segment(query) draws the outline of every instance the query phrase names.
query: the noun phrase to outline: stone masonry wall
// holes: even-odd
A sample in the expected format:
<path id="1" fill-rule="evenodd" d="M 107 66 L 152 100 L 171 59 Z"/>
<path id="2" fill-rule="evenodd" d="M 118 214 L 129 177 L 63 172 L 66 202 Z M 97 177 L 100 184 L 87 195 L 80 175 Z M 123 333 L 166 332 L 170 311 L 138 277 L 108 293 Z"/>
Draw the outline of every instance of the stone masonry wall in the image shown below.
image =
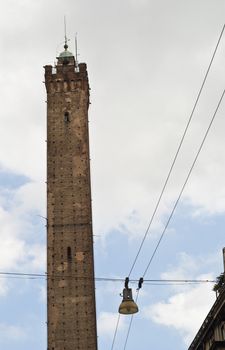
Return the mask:
<path id="1" fill-rule="evenodd" d="M 47 92 L 47 213 L 48 219 L 47 234 L 48 312 L 48 350 L 97 350 L 95 298 L 92 225 L 89 148 L 88 123 L 89 89 L 87 73 L 85 64 L 79 64 L 79 72 L 75 71 L 74 60 L 65 66 L 59 61 L 54 74 L 51 66 L 45 66 L 45 81 Z"/>

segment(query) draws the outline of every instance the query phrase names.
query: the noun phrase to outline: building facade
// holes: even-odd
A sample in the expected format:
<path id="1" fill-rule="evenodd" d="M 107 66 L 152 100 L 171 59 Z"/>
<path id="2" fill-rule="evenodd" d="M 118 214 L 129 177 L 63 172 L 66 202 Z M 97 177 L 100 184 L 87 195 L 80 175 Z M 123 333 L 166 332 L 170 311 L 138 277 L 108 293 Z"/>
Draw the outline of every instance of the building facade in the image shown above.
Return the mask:
<path id="1" fill-rule="evenodd" d="M 72 53 L 68 51 L 67 41 L 65 43 L 64 50 L 57 59 L 56 67 L 49 65 L 45 66 L 45 82 L 47 93 L 47 272 L 48 276 L 47 291 L 48 335 L 48 350 L 97 350 L 95 295 L 92 222 L 90 172 L 88 124 L 89 86 L 86 64 L 81 62 L 78 66 Z"/>
<path id="2" fill-rule="evenodd" d="M 224 263 L 224 267 L 223 282 L 220 287 L 218 292 L 216 301 L 215 302 L 203 323 L 201 327 L 190 346 L 188 350 L 225 350 L 225 282 L 224 278 L 225 274 L 225 247 L 223 250 Z"/>

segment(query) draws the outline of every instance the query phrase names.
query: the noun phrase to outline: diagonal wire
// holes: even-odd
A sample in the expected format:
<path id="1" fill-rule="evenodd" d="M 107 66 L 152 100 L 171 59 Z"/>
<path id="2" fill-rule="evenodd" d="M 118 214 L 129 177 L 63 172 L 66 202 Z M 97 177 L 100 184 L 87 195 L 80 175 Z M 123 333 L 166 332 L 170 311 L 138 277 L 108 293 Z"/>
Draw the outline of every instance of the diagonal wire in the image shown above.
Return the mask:
<path id="1" fill-rule="evenodd" d="M 125 350 L 127 345 L 128 340 L 130 333 L 133 321 L 134 313 L 131 317 L 129 325 L 127 334 L 124 345 L 124 349 L 122 350 Z M 138 288 L 137 295 L 135 301 L 137 303 L 139 295 L 139 290 Z"/>
<path id="2" fill-rule="evenodd" d="M 169 224 L 177 207 L 177 206 L 185 188 L 188 181 L 190 177 L 197 160 L 202 149 L 209 132 L 216 116 L 219 108 L 224 97 L 225 91 L 225 89 L 224 89 L 218 103 L 212 118 L 207 129 L 194 160 L 190 169 L 176 201 L 174 205 L 170 215 L 167 221 L 163 231 L 157 244 L 152 255 L 146 268 L 144 272 L 143 277 L 145 276 L 156 253 L 163 238 Z"/>
<path id="3" fill-rule="evenodd" d="M 204 136 L 197 153 L 183 185 L 169 217 L 163 231 L 155 248 L 147 266 L 143 274 L 143 278 L 146 275 L 154 257 L 165 234 L 167 228 L 172 218 L 176 208 L 182 195 L 186 185 L 189 179 L 197 160 L 200 153 L 207 137 L 212 125 L 217 113 L 225 94 L 225 89 L 224 89 L 216 108 L 216 109 L 211 120 Z M 128 339 L 130 332 L 130 330 L 133 319 L 131 319 L 126 339 L 126 344 Z M 125 345 L 124 350 L 125 350 L 126 346 Z"/>
<path id="4" fill-rule="evenodd" d="M 120 314 L 118 314 L 118 316 L 115 330 L 112 343 L 111 350 L 113 350 L 114 346 L 117 333 L 120 319 Z"/>
<path id="5" fill-rule="evenodd" d="M 225 24 L 224 24 L 221 31 L 216 45 L 212 56 L 208 67 L 205 74 L 203 81 L 198 93 L 192 110 L 187 123 L 174 158 L 173 160 L 167 176 L 161 192 L 152 215 L 148 226 L 145 233 L 138 250 L 133 263 L 128 276 L 129 278 L 135 266 L 149 231 L 156 213 L 157 211 L 163 195 L 167 186 L 168 182 L 175 164 L 179 153 L 183 143 L 185 137 L 190 124 L 194 113 L 202 92 L 204 86 L 206 81 L 213 62 L 218 48 L 225 29 Z M 117 335 L 118 325 L 117 327 L 114 334 L 113 343 L 111 349 L 112 350 L 113 350 L 116 336 Z M 119 325 L 120 316 L 118 316 L 118 323 Z M 159 247 L 156 247 L 156 251 L 154 252 L 154 256 L 155 254 L 158 248 Z M 153 256 L 152 260 L 155 257 Z M 163 236 L 161 239 L 162 240 Z"/>
<path id="6" fill-rule="evenodd" d="M 201 86 L 196 99 L 187 124 L 184 131 L 177 150 L 175 156 L 173 160 L 167 176 L 161 192 L 159 197 L 155 208 L 152 215 L 148 226 L 145 233 L 138 250 L 131 268 L 128 276 L 130 277 L 131 274 L 136 264 L 138 258 L 151 226 L 154 218 L 157 211 L 163 195 L 167 186 L 169 180 L 173 169 L 175 164 L 182 145 L 188 129 L 190 124 L 197 105 L 200 97 L 207 78 L 215 56 L 220 42 L 224 32 L 225 26 L 224 24 L 215 48 L 208 67 Z"/>

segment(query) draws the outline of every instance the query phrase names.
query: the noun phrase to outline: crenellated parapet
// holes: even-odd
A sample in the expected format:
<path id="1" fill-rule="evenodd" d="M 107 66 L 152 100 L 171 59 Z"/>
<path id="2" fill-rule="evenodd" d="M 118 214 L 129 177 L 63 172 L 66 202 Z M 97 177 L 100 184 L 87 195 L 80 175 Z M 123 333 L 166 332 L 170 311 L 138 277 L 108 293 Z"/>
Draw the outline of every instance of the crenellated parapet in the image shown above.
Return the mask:
<path id="1" fill-rule="evenodd" d="M 45 66 L 45 82 L 47 94 L 64 93 L 74 91 L 78 89 L 82 89 L 87 93 L 88 97 L 88 103 L 89 101 L 89 83 L 88 78 L 87 67 L 85 63 L 81 63 L 77 65 L 75 64 L 75 60 L 73 60 L 68 64 L 63 64 L 58 58 L 58 62 L 56 66 L 48 65 Z"/>

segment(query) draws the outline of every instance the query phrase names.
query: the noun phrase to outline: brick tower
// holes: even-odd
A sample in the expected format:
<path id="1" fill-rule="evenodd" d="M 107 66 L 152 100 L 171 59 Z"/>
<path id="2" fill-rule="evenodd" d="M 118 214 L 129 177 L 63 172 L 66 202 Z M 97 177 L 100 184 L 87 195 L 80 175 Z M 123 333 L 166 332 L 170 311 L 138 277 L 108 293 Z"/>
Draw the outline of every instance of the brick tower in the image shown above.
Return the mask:
<path id="1" fill-rule="evenodd" d="M 89 91 L 88 77 L 85 62 L 78 65 L 72 53 L 68 51 L 67 41 L 65 43 L 64 50 L 57 59 L 57 63 L 55 68 L 49 65 L 45 66 L 45 82 L 47 93 L 47 216 L 48 220 L 47 231 L 47 262 L 48 284 L 47 294 L 48 304 L 48 350 L 97 350 L 95 297 L 92 225 L 90 174 L 88 123 Z"/>

